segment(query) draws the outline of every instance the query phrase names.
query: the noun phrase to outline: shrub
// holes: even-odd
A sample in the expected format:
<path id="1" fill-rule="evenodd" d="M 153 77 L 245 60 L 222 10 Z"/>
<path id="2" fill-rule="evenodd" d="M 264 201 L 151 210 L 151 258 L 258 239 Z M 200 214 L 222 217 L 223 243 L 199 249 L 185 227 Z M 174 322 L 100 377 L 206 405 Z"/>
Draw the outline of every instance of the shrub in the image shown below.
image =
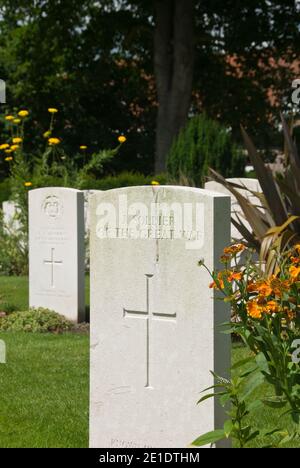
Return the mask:
<path id="1" fill-rule="evenodd" d="M 256 365 L 252 370 L 252 374 L 258 374 L 274 387 L 276 397 L 266 402 L 268 406 L 272 405 L 287 410 L 298 425 L 300 421 L 300 371 L 298 361 L 293 351 L 298 345 L 300 322 L 299 306 L 300 254 L 300 244 L 284 253 L 276 252 L 276 273 L 269 275 L 260 269 L 253 259 L 251 250 L 247 252 L 242 244 L 237 244 L 225 249 L 221 260 L 225 266 L 223 270 L 211 272 L 213 280 L 211 287 L 221 292 L 226 302 L 230 303 L 234 316 L 233 322 L 230 326 L 232 332 L 241 337 L 243 341 L 255 357 Z M 246 254 L 246 260 L 245 265 L 238 265 L 237 256 L 244 250 Z M 257 383 L 262 382 L 255 376 Z"/>
<path id="2" fill-rule="evenodd" d="M 3 213 L 0 209 L 0 275 L 10 276 L 11 275 L 28 275 L 28 238 L 27 229 L 24 228 L 25 225 L 24 220 L 24 212 L 18 211 L 9 223 L 4 222 Z"/>
<path id="3" fill-rule="evenodd" d="M 223 176 L 214 170 L 209 171 L 211 178 L 225 186 L 236 198 L 243 212 L 243 216 L 233 222 L 249 246 L 256 249 L 260 256 L 261 261 L 266 263 L 267 272 L 272 272 L 276 263 L 275 250 L 285 250 L 287 246 L 291 247 L 295 244 L 300 243 L 300 222 L 299 218 L 300 194 L 300 156 L 292 134 L 292 130 L 283 116 L 281 116 L 285 147 L 285 159 L 280 173 L 274 174 L 265 163 L 247 132 L 242 128 L 242 133 L 249 158 L 254 168 L 263 193 L 258 195 L 262 204 L 263 210 L 258 207 L 256 203 L 251 203 L 250 196 L 254 194 L 250 191 L 244 197 L 239 189 L 247 190 L 245 186 L 227 181 Z M 244 218 L 248 221 L 245 227 Z"/>
<path id="4" fill-rule="evenodd" d="M 39 333 L 45 333 L 49 332 L 56 333 L 62 333 L 71 330 L 74 324 L 62 316 L 55 312 L 48 310 L 49 309 L 38 308 L 23 312 L 14 312 L 7 316 L 0 318 L 0 331 L 24 332 Z"/>
<path id="5" fill-rule="evenodd" d="M 151 183 L 154 179 L 162 185 L 167 183 L 167 174 L 162 174 L 155 176 L 146 176 L 142 174 L 138 173 L 128 172 L 123 172 L 117 175 L 112 175 L 108 176 L 98 179 L 91 177 L 87 177 L 83 182 L 81 186 L 81 190 L 107 190 L 119 188 L 132 186 L 136 186 L 151 185 Z"/>
<path id="6" fill-rule="evenodd" d="M 2 203 L 8 200 L 10 200 L 9 199 L 11 195 L 11 190 L 10 183 L 9 179 L 6 179 L 1 182 L 0 183 L 0 208 L 2 204 Z"/>
<path id="7" fill-rule="evenodd" d="M 211 167 L 222 173 L 226 177 L 238 177 L 244 174 L 245 159 L 241 151 L 233 142 L 230 132 L 218 123 L 210 119 L 204 114 L 192 118 L 181 132 L 173 144 L 167 158 L 167 168 L 172 177 L 177 179 L 183 176 L 187 178 L 196 186 L 202 186 L 206 175 Z"/>

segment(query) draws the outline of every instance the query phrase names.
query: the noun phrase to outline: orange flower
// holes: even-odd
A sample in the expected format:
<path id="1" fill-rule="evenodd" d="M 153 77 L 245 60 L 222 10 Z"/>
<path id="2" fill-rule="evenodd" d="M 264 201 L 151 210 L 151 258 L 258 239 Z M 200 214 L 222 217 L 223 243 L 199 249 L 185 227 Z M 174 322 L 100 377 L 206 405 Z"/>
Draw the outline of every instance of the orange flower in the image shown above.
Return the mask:
<path id="1" fill-rule="evenodd" d="M 263 282 L 259 283 L 257 287 L 257 290 L 261 296 L 266 297 L 270 296 L 272 293 L 272 289 L 268 281 Z"/>
<path id="2" fill-rule="evenodd" d="M 219 272 L 218 275 L 218 279 L 210 284 L 210 289 L 218 289 L 216 290 L 224 289 L 224 283 L 223 276 L 224 272 Z"/>
<path id="3" fill-rule="evenodd" d="M 268 301 L 265 307 L 266 311 L 269 313 L 276 313 L 278 310 L 278 305 L 276 301 L 272 300 L 270 301 Z"/>
<path id="4" fill-rule="evenodd" d="M 247 303 L 247 312 L 250 317 L 256 319 L 261 319 L 262 317 L 263 311 L 263 307 L 260 305 L 259 305 L 257 301 L 253 300 Z"/>
<path id="5" fill-rule="evenodd" d="M 293 264 L 299 264 L 300 262 L 300 257 L 297 257 L 291 256 L 290 259 Z"/>
<path id="6" fill-rule="evenodd" d="M 228 277 L 228 281 L 230 282 L 234 281 L 238 281 L 241 280 L 243 275 L 242 272 L 231 272 L 229 276 Z"/>
<path id="7" fill-rule="evenodd" d="M 225 255 L 235 255 L 245 250 L 246 247 L 242 244 L 235 244 L 231 246 L 224 249 L 224 251 L 223 251 Z"/>
<path id="8" fill-rule="evenodd" d="M 224 281 L 222 280 L 218 280 L 217 282 L 215 281 L 210 284 L 209 288 L 212 289 L 221 290 L 219 289 L 224 289 Z"/>
<path id="9" fill-rule="evenodd" d="M 256 292 L 258 291 L 257 287 L 258 288 L 257 284 L 251 281 L 251 282 L 248 283 L 247 287 L 247 291 L 251 293 L 252 292 Z"/>
<path id="10" fill-rule="evenodd" d="M 297 266 L 292 265 L 289 269 L 290 274 L 293 280 L 299 279 L 298 278 L 298 277 L 300 273 L 300 267 L 295 267 Z"/>
<path id="11" fill-rule="evenodd" d="M 281 297 L 285 291 L 286 293 L 290 288 L 290 282 L 286 280 L 284 281 L 282 281 L 278 278 L 273 275 L 270 280 L 270 285 L 273 291 L 276 296 Z"/>
<path id="12" fill-rule="evenodd" d="M 293 321 L 296 317 L 296 313 L 294 311 L 290 310 L 287 310 L 285 311 L 288 317 L 288 320 Z"/>

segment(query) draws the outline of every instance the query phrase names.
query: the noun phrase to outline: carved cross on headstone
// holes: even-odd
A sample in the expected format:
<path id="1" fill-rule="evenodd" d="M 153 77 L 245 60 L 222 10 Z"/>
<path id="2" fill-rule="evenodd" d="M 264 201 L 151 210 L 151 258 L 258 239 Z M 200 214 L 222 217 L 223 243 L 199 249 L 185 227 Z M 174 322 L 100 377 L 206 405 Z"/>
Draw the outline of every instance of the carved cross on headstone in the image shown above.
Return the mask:
<path id="1" fill-rule="evenodd" d="M 150 326 L 152 320 L 166 320 L 174 322 L 176 321 L 176 313 L 172 314 L 152 312 L 150 309 L 150 279 L 155 275 L 146 274 L 146 311 L 139 311 L 129 310 L 124 308 L 123 311 L 124 317 L 144 319 L 146 320 L 146 383 L 145 388 L 152 388 L 150 384 Z"/>
<path id="2" fill-rule="evenodd" d="M 55 266 L 62 266 L 63 262 L 54 260 L 54 256 L 55 248 L 51 248 L 51 260 L 44 260 L 44 264 L 46 265 L 50 265 L 51 267 L 51 287 L 54 288 L 55 288 L 54 275 L 54 270 Z"/>

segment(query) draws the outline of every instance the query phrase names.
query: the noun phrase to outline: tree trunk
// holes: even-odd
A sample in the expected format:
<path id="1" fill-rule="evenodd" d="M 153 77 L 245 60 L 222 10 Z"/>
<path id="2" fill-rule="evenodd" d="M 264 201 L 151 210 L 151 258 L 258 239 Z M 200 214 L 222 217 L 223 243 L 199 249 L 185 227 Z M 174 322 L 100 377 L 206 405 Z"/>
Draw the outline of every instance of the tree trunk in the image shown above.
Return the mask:
<path id="1" fill-rule="evenodd" d="M 156 133 L 156 150 L 155 169 L 156 173 L 163 172 L 166 167 L 166 157 L 174 139 L 186 122 L 190 106 L 193 78 L 194 56 L 194 0 L 156 0 L 155 4 L 156 10 L 156 20 L 154 44 L 154 64 L 156 79 L 158 102 L 158 109 Z"/>

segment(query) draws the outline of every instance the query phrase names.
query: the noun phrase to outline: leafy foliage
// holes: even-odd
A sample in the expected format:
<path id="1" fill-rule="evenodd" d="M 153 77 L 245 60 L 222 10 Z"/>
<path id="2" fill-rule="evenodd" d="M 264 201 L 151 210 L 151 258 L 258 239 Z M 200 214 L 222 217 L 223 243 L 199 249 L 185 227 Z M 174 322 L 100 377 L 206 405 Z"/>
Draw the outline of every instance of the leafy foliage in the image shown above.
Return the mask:
<path id="1" fill-rule="evenodd" d="M 269 167 L 267 167 L 256 149 L 252 141 L 244 129 L 242 130 L 245 144 L 250 158 L 261 186 L 263 193 L 251 192 L 261 200 L 262 209 L 252 204 L 250 200 L 242 195 L 238 190 L 245 187 L 226 181 L 224 177 L 214 170 L 210 170 L 211 177 L 225 186 L 237 199 L 247 220 L 251 227 L 251 232 L 245 226 L 242 218 L 232 221 L 250 246 L 260 252 L 261 261 L 267 261 L 266 268 L 270 273 L 276 262 L 274 255 L 274 249 L 284 250 L 289 246 L 299 242 L 300 236 L 300 159 L 296 145 L 293 140 L 287 123 L 282 115 L 282 122 L 286 148 L 286 160 L 281 173 L 274 176 Z"/>
<path id="2" fill-rule="evenodd" d="M 274 389 L 276 397 L 271 401 L 265 403 L 284 408 L 291 416 L 294 422 L 299 426 L 300 420 L 300 371 L 298 360 L 294 359 L 294 345 L 300 334 L 299 294 L 300 278 L 300 245 L 284 254 L 276 254 L 276 273 L 269 276 L 263 272 L 253 260 L 251 251 L 247 253 L 245 265 L 238 265 L 237 256 L 245 250 L 243 244 L 237 244 L 225 249 L 221 260 L 224 264 L 224 270 L 210 272 L 213 279 L 211 287 L 223 292 L 225 302 L 230 303 L 233 313 L 233 320 L 230 326 L 230 331 L 240 337 L 255 357 L 255 365 L 249 374 L 258 372 Z"/>
<path id="3" fill-rule="evenodd" d="M 287 444 L 291 443 L 298 439 L 300 434 L 298 429 L 292 432 L 278 427 L 271 429 L 265 429 L 257 426 L 253 427 L 249 422 L 249 418 L 256 410 L 262 410 L 265 404 L 269 403 L 269 406 L 275 408 L 281 407 L 279 398 L 275 397 L 266 398 L 263 400 L 252 400 L 251 396 L 256 388 L 263 384 L 260 372 L 250 372 L 250 379 L 249 372 L 245 371 L 240 377 L 235 377 L 230 380 L 225 379 L 213 374 L 216 382 L 212 387 L 201 392 L 206 394 L 197 402 L 199 404 L 211 398 L 217 398 L 229 417 L 225 422 L 223 428 L 205 434 L 197 438 L 191 445 L 195 447 L 201 447 L 205 445 L 211 445 L 227 439 L 232 439 L 236 444 L 238 448 L 250 448 L 254 441 L 262 448 L 281 448 Z M 245 364 L 251 364 L 252 358 L 237 363 L 234 367 L 244 367 Z"/>
<path id="4" fill-rule="evenodd" d="M 4 317 L 0 318 L 0 331 L 26 332 L 35 333 L 45 333 L 49 332 L 56 333 L 60 333 L 68 331 L 72 329 L 73 325 L 72 323 L 64 317 L 48 309 L 38 308 L 23 312 L 14 312 Z"/>
<path id="5" fill-rule="evenodd" d="M 197 186 L 202 186 L 204 178 L 207 174 L 210 166 L 219 171 L 227 177 L 243 175 L 244 169 L 244 159 L 239 149 L 233 142 L 230 134 L 227 129 L 216 122 L 210 119 L 204 114 L 202 114 L 191 119 L 175 141 L 168 156 L 167 166 L 168 170 L 173 177 L 178 178 L 181 176 L 185 176 Z"/>

